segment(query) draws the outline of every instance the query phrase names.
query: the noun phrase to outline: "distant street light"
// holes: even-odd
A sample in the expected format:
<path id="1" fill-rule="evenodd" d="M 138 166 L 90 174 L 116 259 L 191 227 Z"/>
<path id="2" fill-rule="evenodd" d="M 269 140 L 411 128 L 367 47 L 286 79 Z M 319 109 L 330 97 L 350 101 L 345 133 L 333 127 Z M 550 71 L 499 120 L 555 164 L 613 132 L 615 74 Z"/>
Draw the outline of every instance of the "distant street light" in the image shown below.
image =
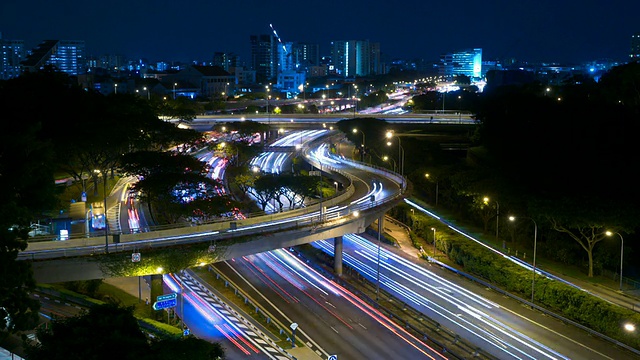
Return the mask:
<path id="1" fill-rule="evenodd" d="M 389 158 L 391 157 L 385 155 L 384 157 L 383 155 L 383 161 L 387 162 L 385 161 L 391 160 L 393 163 L 393 171 L 396 172 L 396 162 L 393 158 Z"/>
<path id="2" fill-rule="evenodd" d="M 496 204 L 496 239 L 500 238 L 499 237 L 499 227 L 498 229 L 499 223 L 499 204 L 498 202 L 494 200 L 494 201 Z M 488 204 L 490 201 L 491 200 L 487 197 L 483 197 L 485 198 L 483 200 L 485 204 Z M 502 244 L 503 249 L 506 248 L 506 244 L 505 239 L 503 239 Z"/>
<path id="3" fill-rule="evenodd" d="M 433 257 L 435 260 L 436 256 L 436 228 L 432 227 L 431 229 L 433 232 Z"/>
<path id="4" fill-rule="evenodd" d="M 437 208 L 438 204 L 438 197 L 439 187 L 439 183 L 437 178 L 435 178 L 435 183 L 436 187 L 435 188 L 435 205 Z M 430 179 L 430 174 L 428 173 L 426 173 L 425 176 L 428 179 Z"/>
<path id="5" fill-rule="evenodd" d="M 393 132 L 391 131 L 387 131 L 385 137 L 386 135 L 386 138 L 390 139 L 394 136 L 398 139 L 398 143 L 399 151 L 398 155 L 399 159 L 398 162 L 401 174 L 401 192 L 403 191 L 404 185 L 404 150 L 402 146 L 401 145 L 401 141 L 399 136 Z M 387 142 L 387 145 L 390 146 L 392 142 Z"/>
<path id="6" fill-rule="evenodd" d="M 143 90 L 147 91 L 147 95 L 149 101 L 150 99 L 150 93 L 148 88 L 147 87 L 143 87 Z"/>
<path id="7" fill-rule="evenodd" d="M 117 89 L 118 85 L 116 82 L 114 85 L 114 91 L 116 95 L 117 93 Z"/>
<path id="8" fill-rule="evenodd" d="M 358 128 L 354 128 L 352 131 L 355 135 L 359 130 L 362 134 L 362 144 L 361 157 L 361 161 L 364 162 L 365 158 L 364 151 L 365 153 L 365 133 L 361 130 L 356 129 Z"/>
<path id="9" fill-rule="evenodd" d="M 624 244 L 624 240 L 621 234 L 617 232 L 606 231 L 605 235 L 609 236 L 613 236 L 611 235 L 616 234 L 620 237 L 621 241 L 621 247 L 620 266 L 620 281 L 619 290 L 622 291 L 623 289 L 623 264 Z"/>
<path id="10" fill-rule="evenodd" d="M 533 264 L 532 284 L 531 295 L 531 302 L 533 305 L 534 301 L 534 294 L 535 276 L 536 264 L 537 232 L 537 223 L 531 218 L 526 218 L 530 220 L 534 223 L 534 243 Z M 511 221 L 515 221 L 516 219 L 514 216 L 510 216 L 509 219 Z"/>
<path id="11" fill-rule="evenodd" d="M 173 98 L 175 101 L 176 97 L 176 89 L 177 83 L 174 82 L 173 87 Z"/>

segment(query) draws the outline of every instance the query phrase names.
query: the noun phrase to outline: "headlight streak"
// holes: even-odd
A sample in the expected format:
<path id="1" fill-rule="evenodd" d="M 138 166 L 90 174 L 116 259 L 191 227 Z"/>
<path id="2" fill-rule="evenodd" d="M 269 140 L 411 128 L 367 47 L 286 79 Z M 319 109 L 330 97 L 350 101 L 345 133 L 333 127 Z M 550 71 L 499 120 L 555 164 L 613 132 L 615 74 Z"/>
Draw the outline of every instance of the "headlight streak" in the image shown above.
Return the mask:
<path id="1" fill-rule="evenodd" d="M 217 309 L 205 301 L 199 296 L 192 289 L 186 285 L 174 274 L 165 274 L 162 281 L 173 291 L 177 293 L 181 293 L 182 301 L 188 301 L 197 312 L 211 323 L 222 334 L 248 356 L 250 354 L 238 340 L 240 341 L 256 353 L 260 353 L 260 350 L 247 340 L 245 336 L 239 328 L 232 322 Z"/>
<path id="2" fill-rule="evenodd" d="M 437 359 L 428 353 L 419 346 L 416 345 L 416 342 L 444 358 L 444 356 L 434 349 L 425 344 L 393 321 L 389 319 L 383 314 L 338 284 L 330 280 L 326 279 L 319 282 L 332 291 L 335 295 L 343 298 L 375 320 L 390 331 L 398 336 L 407 343 L 431 359 Z M 282 259 L 290 263 L 294 263 L 297 268 L 303 269 L 306 274 L 316 274 L 311 277 L 315 279 L 324 278 L 320 274 L 287 251 L 281 249 L 272 251 L 271 253 L 277 253 L 282 256 L 284 255 Z"/>
<path id="3" fill-rule="evenodd" d="M 434 280 L 439 277 L 425 269 L 421 269 L 414 264 L 382 248 L 381 252 L 386 254 L 385 262 L 381 262 L 381 266 L 390 272 L 409 281 L 415 285 L 449 303 L 480 322 L 489 328 L 551 359 L 567 358 L 542 344 L 512 329 L 500 322 L 445 292 L 439 286 L 433 289 L 427 288 L 427 284 L 411 275 L 388 264 L 389 260 L 395 261 Z M 504 352 L 517 358 L 523 357 L 535 358 L 494 335 L 488 330 L 429 300 L 402 284 L 396 283 L 393 287 L 388 286 L 396 281 L 381 274 L 381 284 L 393 289 L 404 289 L 400 293 L 404 295 L 408 293 L 412 294 L 408 299 L 424 306 L 430 310 Z M 378 247 L 361 237 L 353 234 L 345 235 L 350 240 L 370 253 L 365 257 L 372 263 L 377 263 L 377 258 L 373 254 Z M 460 294 L 477 303 L 482 300 L 486 303 L 485 307 L 490 308 L 498 305 L 476 295 L 469 296 L 468 291 L 461 291 L 460 287 L 441 278 L 438 283 L 443 286 L 454 288 Z M 355 268 L 359 272 L 367 274 L 373 274 L 373 270 L 355 259 L 347 253 L 343 253 L 343 260 Z M 329 241 L 324 240 L 313 243 L 325 251 L 332 246 Z M 364 256 L 366 252 L 356 251 Z M 512 352 L 505 348 L 506 343 Z M 522 354 L 516 356 L 512 351 Z M 371 280 L 376 278 L 370 275 Z M 517 334 L 523 338 L 516 337 Z"/>
<path id="4" fill-rule="evenodd" d="M 292 295 L 283 288 L 261 268 L 257 266 L 253 260 L 253 256 L 246 256 L 242 258 L 251 265 L 251 267 L 247 266 L 248 270 L 255 275 L 256 279 L 260 279 L 259 275 L 261 275 L 270 281 L 264 283 L 268 286 L 286 302 L 288 303 L 295 302 L 300 302 L 296 297 Z M 287 282 L 293 283 L 295 280 L 290 277 L 287 277 Z M 285 276 L 278 271 L 274 270 L 279 275 L 285 278 Z M 269 267 L 273 269 L 271 265 L 268 265 Z M 283 296 L 284 293 L 287 297 Z M 302 284 L 299 285 L 302 286 Z"/>
<path id="5" fill-rule="evenodd" d="M 516 264 L 528 270 L 532 270 L 532 266 L 525 262 L 512 256 L 508 256 L 478 240 L 471 236 L 456 228 L 450 224 L 433 213 L 427 210 L 415 203 L 407 199 L 404 199 L 405 202 L 426 214 L 440 221 L 452 230 L 482 246 L 500 256 L 511 261 Z M 536 274 L 541 274 L 546 277 L 550 279 L 559 281 L 563 282 L 568 285 L 572 286 L 578 289 L 589 293 L 587 290 L 583 289 L 577 285 L 560 278 L 548 273 L 542 271 L 536 268 Z"/>

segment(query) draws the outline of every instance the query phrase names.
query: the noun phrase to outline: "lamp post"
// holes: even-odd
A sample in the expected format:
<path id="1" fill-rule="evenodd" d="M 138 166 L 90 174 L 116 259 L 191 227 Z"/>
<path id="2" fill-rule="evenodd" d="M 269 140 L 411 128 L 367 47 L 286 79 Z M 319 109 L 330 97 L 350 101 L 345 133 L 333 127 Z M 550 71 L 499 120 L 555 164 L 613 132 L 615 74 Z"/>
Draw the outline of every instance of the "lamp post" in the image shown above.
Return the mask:
<path id="1" fill-rule="evenodd" d="M 620 266 L 620 281 L 619 290 L 622 291 L 623 289 L 623 264 L 624 244 L 624 240 L 621 234 L 617 232 L 606 231 L 605 235 L 609 236 L 613 236 L 611 235 L 616 234 L 620 237 L 621 241 L 621 247 Z"/>
<path id="2" fill-rule="evenodd" d="M 458 97 L 459 107 L 458 111 L 459 117 L 459 123 L 461 123 L 461 98 L 463 98 L 459 95 Z"/>
<path id="3" fill-rule="evenodd" d="M 436 228 L 432 227 L 431 229 L 433 232 L 433 257 L 435 260 L 436 254 Z"/>
<path id="4" fill-rule="evenodd" d="M 267 100 L 267 105 L 266 110 L 268 117 L 268 124 L 270 127 L 270 113 L 269 109 L 270 95 L 270 90 L 268 86 L 266 86 Z"/>
<path id="5" fill-rule="evenodd" d="M 494 200 L 494 201 L 496 204 L 496 239 L 499 239 L 499 204 L 498 202 Z M 487 204 L 491 201 L 490 200 L 488 197 L 484 197 L 483 201 Z M 505 239 L 503 239 L 502 244 L 503 249 L 506 248 L 506 244 Z"/>
<path id="6" fill-rule="evenodd" d="M 401 174 L 401 192 L 402 192 L 404 185 L 404 150 L 402 146 L 401 145 L 401 141 L 399 135 L 395 135 L 398 140 L 399 152 L 398 154 L 399 158 L 398 162 Z M 391 139 L 394 135 L 394 134 L 391 130 L 386 133 L 386 138 Z M 390 146 L 392 142 L 387 142 L 387 145 Z"/>
<path id="7" fill-rule="evenodd" d="M 148 88 L 147 87 L 143 87 L 143 90 L 147 91 L 147 95 L 149 101 L 150 99 L 150 93 Z"/>
<path id="8" fill-rule="evenodd" d="M 534 243 L 533 264 L 532 284 L 531 295 L 531 302 L 533 305 L 534 301 L 534 293 L 535 279 L 536 261 L 537 239 L 537 224 L 534 219 L 530 218 L 526 218 L 530 220 L 534 223 Z M 511 221 L 515 221 L 516 218 L 514 216 L 510 216 L 509 219 Z"/>
<path id="9" fill-rule="evenodd" d="M 365 158 L 364 154 L 365 150 L 365 134 L 362 130 L 357 130 L 359 129 L 355 128 L 352 130 L 354 134 L 358 132 L 359 131 L 362 133 L 362 146 L 361 157 L 361 161 L 364 162 Z"/>
<path id="10" fill-rule="evenodd" d="M 176 89 L 177 83 L 174 82 L 173 87 L 173 98 L 175 101 L 176 97 Z"/>
<path id="11" fill-rule="evenodd" d="M 114 91 L 116 95 L 117 93 L 117 89 L 118 85 L 116 82 L 114 85 Z"/>
<path id="12" fill-rule="evenodd" d="M 393 171 L 396 172 L 396 161 L 388 156 L 384 155 L 386 156 L 383 156 L 383 161 L 386 161 L 391 160 L 393 163 Z"/>
<path id="13" fill-rule="evenodd" d="M 357 85 L 354 85 L 355 92 L 354 101 L 354 110 L 353 114 L 354 118 L 356 117 L 357 109 L 357 103 L 358 97 L 357 99 L 358 93 L 358 89 Z"/>
<path id="14" fill-rule="evenodd" d="M 107 209 L 107 192 L 106 175 L 106 171 L 96 170 L 94 170 L 95 173 L 99 173 L 102 175 L 103 179 L 103 197 L 104 215 L 103 213 L 105 224 L 105 251 L 108 255 L 109 252 L 108 247 L 108 230 Z"/>
<path id="15" fill-rule="evenodd" d="M 292 330 L 292 339 L 291 337 L 292 348 L 295 348 L 295 334 L 297 327 L 298 329 L 298 324 L 294 322 L 294 323 L 291 324 L 290 327 Z"/>
<path id="16" fill-rule="evenodd" d="M 436 177 L 435 182 L 436 186 L 435 189 L 435 205 L 437 208 L 438 204 L 438 197 L 439 187 L 438 180 Z M 428 173 L 426 173 L 425 176 L 428 180 L 430 178 L 430 174 Z"/>

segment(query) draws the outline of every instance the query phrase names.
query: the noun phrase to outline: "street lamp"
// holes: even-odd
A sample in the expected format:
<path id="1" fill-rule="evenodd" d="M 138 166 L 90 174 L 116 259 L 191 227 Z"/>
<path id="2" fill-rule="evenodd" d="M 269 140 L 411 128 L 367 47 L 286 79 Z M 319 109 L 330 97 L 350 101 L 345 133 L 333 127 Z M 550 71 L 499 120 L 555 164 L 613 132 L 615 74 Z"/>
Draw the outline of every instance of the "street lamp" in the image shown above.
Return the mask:
<path id="1" fill-rule="evenodd" d="M 108 247 L 108 229 L 107 208 L 107 192 L 106 175 L 106 171 L 96 170 L 93 172 L 98 173 L 102 175 L 103 179 L 103 197 L 104 215 L 103 213 L 105 224 L 105 251 L 108 255 L 109 252 Z"/>
<path id="2" fill-rule="evenodd" d="M 399 152 L 398 154 L 399 158 L 398 162 L 401 173 L 401 179 L 402 177 L 401 184 L 401 192 L 402 192 L 404 185 L 404 150 L 402 146 L 401 145 L 401 141 L 399 136 L 395 134 L 391 131 L 387 131 L 386 136 L 389 140 L 390 139 L 395 135 L 396 136 L 398 140 Z M 390 146 L 392 142 L 387 142 L 387 145 Z"/>
<path id="3" fill-rule="evenodd" d="M 436 254 L 436 228 L 432 227 L 431 229 L 433 232 L 433 257 L 435 260 Z"/>
<path id="4" fill-rule="evenodd" d="M 117 94 L 117 90 L 118 84 L 116 83 L 115 82 L 114 87 L 115 94 Z"/>
<path id="5" fill-rule="evenodd" d="M 357 103 L 358 97 L 357 99 L 358 93 L 358 89 L 357 85 L 354 84 L 355 93 L 354 100 L 354 114 L 353 112 L 354 118 L 356 117 L 357 109 Z"/>
<path id="6" fill-rule="evenodd" d="M 458 111 L 459 115 L 459 123 L 461 123 L 461 98 L 463 98 L 459 95 L 458 97 L 459 107 Z"/>
<path id="7" fill-rule="evenodd" d="M 436 186 L 435 189 L 435 205 L 437 208 L 438 204 L 438 193 L 439 187 L 438 180 L 436 177 L 435 182 Z M 428 173 L 426 173 L 425 176 L 428 180 L 430 178 L 430 174 Z"/>
<path id="8" fill-rule="evenodd" d="M 621 234 L 617 232 L 606 231 L 605 235 L 609 236 L 613 236 L 611 235 L 616 234 L 620 237 L 621 241 L 621 248 L 620 267 L 620 289 L 618 290 L 622 291 L 623 287 L 623 276 L 622 278 L 623 272 L 623 260 L 624 242 L 623 238 Z"/>
<path id="9" fill-rule="evenodd" d="M 499 204 L 498 202 L 494 200 L 494 201 L 496 204 L 496 239 L 500 238 L 499 237 L 499 227 L 498 229 L 499 223 Z M 488 204 L 490 201 L 491 200 L 487 197 L 483 197 L 485 198 L 483 200 L 485 204 Z M 506 244 L 505 239 L 503 239 L 502 244 L 503 249 L 506 248 Z"/>
<path id="10" fill-rule="evenodd" d="M 173 87 L 173 98 L 175 101 L 176 97 L 176 89 L 177 83 L 174 82 Z"/>
<path id="11" fill-rule="evenodd" d="M 268 117 L 268 123 L 270 126 L 270 116 L 269 107 L 270 97 L 271 97 L 269 93 L 270 93 L 270 90 L 268 86 L 265 86 L 267 95 L 267 105 L 266 110 Z"/>
<path id="12" fill-rule="evenodd" d="M 359 131 L 362 133 L 362 146 L 361 157 L 361 161 L 364 162 L 365 143 L 365 134 L 362 130 L 357 130 L 359 129 L 355 128 L 351 131 L 355 134 Z"/>
<path id="13" fill-rule="evenodd" d="M 396 172 L 396 161 L 388 156 L 384 155 L 386 156 L 383 156 L 383 161 L 385 161 L 385 162 L 389 160 L 391 160 L 393 163 L 393 171 Z"/>
<path id="14" fill-rule="evenodd" d="M 143 90 L 147 91 L 147 95 L 149 101 L 150 99 L 150 93 L 148 88 L 147 87 L 143 87 Z"/>
<path id="15" fill-rule="evenodd" d="M 536 261 L 537 239 L 537 224 L 534 219 L 530 218 L 526 218 L 530 220 L 534 223 L 534 243 L 533 264 L 532 284 L 531 295 L 531 302 L 533 305 L 534 301 L 534 291 L 535 279 Z M 509 219 L 511 221 L 515 221 L 516 218 L 514 216 L 510 216 Z"/>

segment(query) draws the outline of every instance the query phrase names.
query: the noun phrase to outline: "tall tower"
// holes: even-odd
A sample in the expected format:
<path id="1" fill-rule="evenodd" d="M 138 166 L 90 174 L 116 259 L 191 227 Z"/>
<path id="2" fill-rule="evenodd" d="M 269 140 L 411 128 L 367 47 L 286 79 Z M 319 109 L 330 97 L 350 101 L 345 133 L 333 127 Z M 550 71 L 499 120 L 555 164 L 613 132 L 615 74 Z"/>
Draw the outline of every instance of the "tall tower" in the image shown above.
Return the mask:
<path id="1" fill-rule="evenodd" d="M 17 77 L 21 74 L 21 61 L 23 61 L 25 56 L 24 41 L 22 40 L 13 40 L 3 39 L 0 32 L 0 80 L 5 80 Z"/>
<path id="2" fill-rule="evenodd" d="M 631 60 L 640 60 L 640 33 L 632 35 L 631 40 L 630 56 Z"/>
<path id="3" fill-rule="evenodd" d="M 251 49 L 251 61 L 252 69 L 256 71 L 256 77 L 259 82 L 266 82 L 271 81 L 277 76 L 277 70 L 278 42 L 275 36 L 271 34 L 266 35 L 250 35 Z"/>

